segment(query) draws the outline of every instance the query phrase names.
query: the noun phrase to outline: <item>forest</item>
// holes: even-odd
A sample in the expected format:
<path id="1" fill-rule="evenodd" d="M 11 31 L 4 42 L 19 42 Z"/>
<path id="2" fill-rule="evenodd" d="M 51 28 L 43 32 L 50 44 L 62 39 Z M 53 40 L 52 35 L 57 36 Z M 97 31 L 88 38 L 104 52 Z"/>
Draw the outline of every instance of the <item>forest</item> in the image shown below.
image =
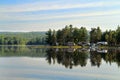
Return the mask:
<path id="1" fill-rule="evenodd" d="M 45 43 L 45 35 L 46 37 L 45 32 L 0 32 L 0 45 L 44 45 Z"/>
<path id="2" fill-rule="evenodd" d="M 85 28 L 87 27 L 83 27 L 77 28 L 79 27 L 73 27 L 73 25 L 66 25 L 65 28 L 57 30 L 57 31 L 49 29 L 46 33 L 46 43 L 50 45 L 57 45 L 55 44 L 60 45 L 66 45 L 66 43 L 70 42 L 74 42 L 76 44 L 80 42 L 88 42 L 92 43 L 103 42 L 107 42 L 109 46 L 119 46 L 120 44 L 120 26 L 118 26 L 116 30 L 110 30 L 112 29 L 104 31 L 103 31 L 99 28 L 101 27 L 93 28 L 92 27 L 90 31 L 89 31 Z"/>
<path id="3" fill-rule="evenodd" d="M 69 42 L 73 42 L 77 45 L 80 42 L 88 42 L 92 43 L 103 42 L 107 42 L 109 46 L 120 46 L 120 25 L 119 27 L 118 25 L 116 30 L 113 30 L 109 29 L 111 30 L 102 31 L 100 27 L 95 28 L 91 28 L 91 30 L 87 30 L 86 27 L 73 27 L 73 25 L 67 25 L 63 28 L 58 30 L 54 30 L 50 29 L 48 31 L 44 32 L 0 32 L 0 45 L 65 45 Z"/>

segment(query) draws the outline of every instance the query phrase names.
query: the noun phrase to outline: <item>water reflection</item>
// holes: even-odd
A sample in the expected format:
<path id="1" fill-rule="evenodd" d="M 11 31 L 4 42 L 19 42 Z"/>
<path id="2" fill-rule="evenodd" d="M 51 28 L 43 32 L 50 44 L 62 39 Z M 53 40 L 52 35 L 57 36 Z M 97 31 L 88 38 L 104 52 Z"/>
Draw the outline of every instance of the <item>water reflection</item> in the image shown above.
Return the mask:
<path id="1" fill-rule="evenodd" d="M 46 49 L 34 48 L 31 46 L 0 46 L 0 57 L 21 57 L 19 56 L 23 57 L 25 56 L 28 57 L 45 57 L 46 53 Z"/>
<path id="2" fill-rule="evenodd" d="M 119 67 L 120 65 L 120 50 L 118 49 L 97 49 L 93 50 L 87 49 L 76 49 L 76 50 L 72 48 L 68 49 L 49 49 L 45 52 L 47 52 L 47 56 L 46 60 L 47 60 L 49 64 L 54 64 L 56 63 L 64 65 L 66 68 L 70 68 L 70 69 L 75 66 L 79 66 L 84 67 L 87 65 L 87 60 L 90 59 L 90 62 L 91 66 L 95 66 L 100 67 L 102 63 L 102 61 L 103 61 L 110 64 L 112 63 L 116 63 Z"/>
<path id="3" fill-rule="evenodd" d="M 102 64 L 104 62 L 108 64 L 108 62 L 111 66 L 112 63 L 116 63 L 118 66 L 119 68 L 120 64 L 120 49 L 114 49 L 116 48 L 108 49 L 85 49 L 87 48 L 77 49 L 70 48 L 66 49 L 52 49 L 36 48 L 29 46 L 0 46 L 0 57 L 25 57 L 23 56 L 28 57 L 36 57 L 40 58 L 42 57 L 46 58 L 46 61 L 50 64 L 61 64 L 67 68 L 68 68 L 72 69 L 73 67 L 78 66 L 84 67 L 89 63 L 92 65 L 90 66 L 95 66 L 100 67 Z"/>
<path id="4" fill-rule="evenodd" d="M 86 51 L 79 52 L 79 50 L 75 50 L 74 52 L 74 49 L 60 49 L 56 51 L 56 49 L 48 49 L 47 52 L 47 59 L 50 65 L 52 62 L 54 65 L 57 60 L 57 63 L 64 65 L 67 69 L 68 67 L 71 68 L 74 66 L 82 65 L 80 66 L 84 67 L 82 66 L 86 66 L 87 62 L 88 57 L 89 59 L 89 53 Z"/>

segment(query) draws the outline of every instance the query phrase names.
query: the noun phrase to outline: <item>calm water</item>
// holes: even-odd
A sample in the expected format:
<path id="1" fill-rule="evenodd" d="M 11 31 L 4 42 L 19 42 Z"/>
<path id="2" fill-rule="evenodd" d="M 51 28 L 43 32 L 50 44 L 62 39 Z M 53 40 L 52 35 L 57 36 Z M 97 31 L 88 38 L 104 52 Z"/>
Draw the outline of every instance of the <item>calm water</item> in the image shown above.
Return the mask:
<path id="1" fill-rule="evenodd" d="M 0 47 L 0 80 L 120 80 L 120 50 L 118 49 L 105 49 L 107 50 L 101 49 L 97 50 L 81 49 L 42 49 L 30 47 L 25 47 L 19 46 L 20 47 L 3 46 L 5 47 Z"/>

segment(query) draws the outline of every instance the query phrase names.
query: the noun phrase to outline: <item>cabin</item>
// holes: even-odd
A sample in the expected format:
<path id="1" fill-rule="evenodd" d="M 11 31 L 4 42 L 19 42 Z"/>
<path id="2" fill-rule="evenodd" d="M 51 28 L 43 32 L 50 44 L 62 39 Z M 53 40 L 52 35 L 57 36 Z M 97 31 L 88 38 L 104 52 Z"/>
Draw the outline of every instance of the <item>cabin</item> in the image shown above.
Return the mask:
<path id="1" fill-rule="evenodd" d="M 69 42 L 68 41 L 67 46 L 74 46 L 76 44 L 73 42 Z"/>
<path id="2" fill-rule="evenodd" d="M 55 45 L 58 46 L 59 44 L 60 43 L 56 42 Z"/>

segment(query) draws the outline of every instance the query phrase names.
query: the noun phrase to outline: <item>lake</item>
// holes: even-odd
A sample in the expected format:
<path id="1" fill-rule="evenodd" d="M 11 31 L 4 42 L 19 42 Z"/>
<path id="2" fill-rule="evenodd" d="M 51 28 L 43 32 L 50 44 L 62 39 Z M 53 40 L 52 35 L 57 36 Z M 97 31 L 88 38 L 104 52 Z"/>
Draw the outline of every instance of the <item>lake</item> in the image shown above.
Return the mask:
<path id="1" fill-rule="evenodd" d="M 71 49 L 73 48 L 67 49 L 48 49 L 40 48 L 29 46 L 0 46 L 0 80 L 119 80 L 120 78 L 120 50 L 118 49 Z"/>

